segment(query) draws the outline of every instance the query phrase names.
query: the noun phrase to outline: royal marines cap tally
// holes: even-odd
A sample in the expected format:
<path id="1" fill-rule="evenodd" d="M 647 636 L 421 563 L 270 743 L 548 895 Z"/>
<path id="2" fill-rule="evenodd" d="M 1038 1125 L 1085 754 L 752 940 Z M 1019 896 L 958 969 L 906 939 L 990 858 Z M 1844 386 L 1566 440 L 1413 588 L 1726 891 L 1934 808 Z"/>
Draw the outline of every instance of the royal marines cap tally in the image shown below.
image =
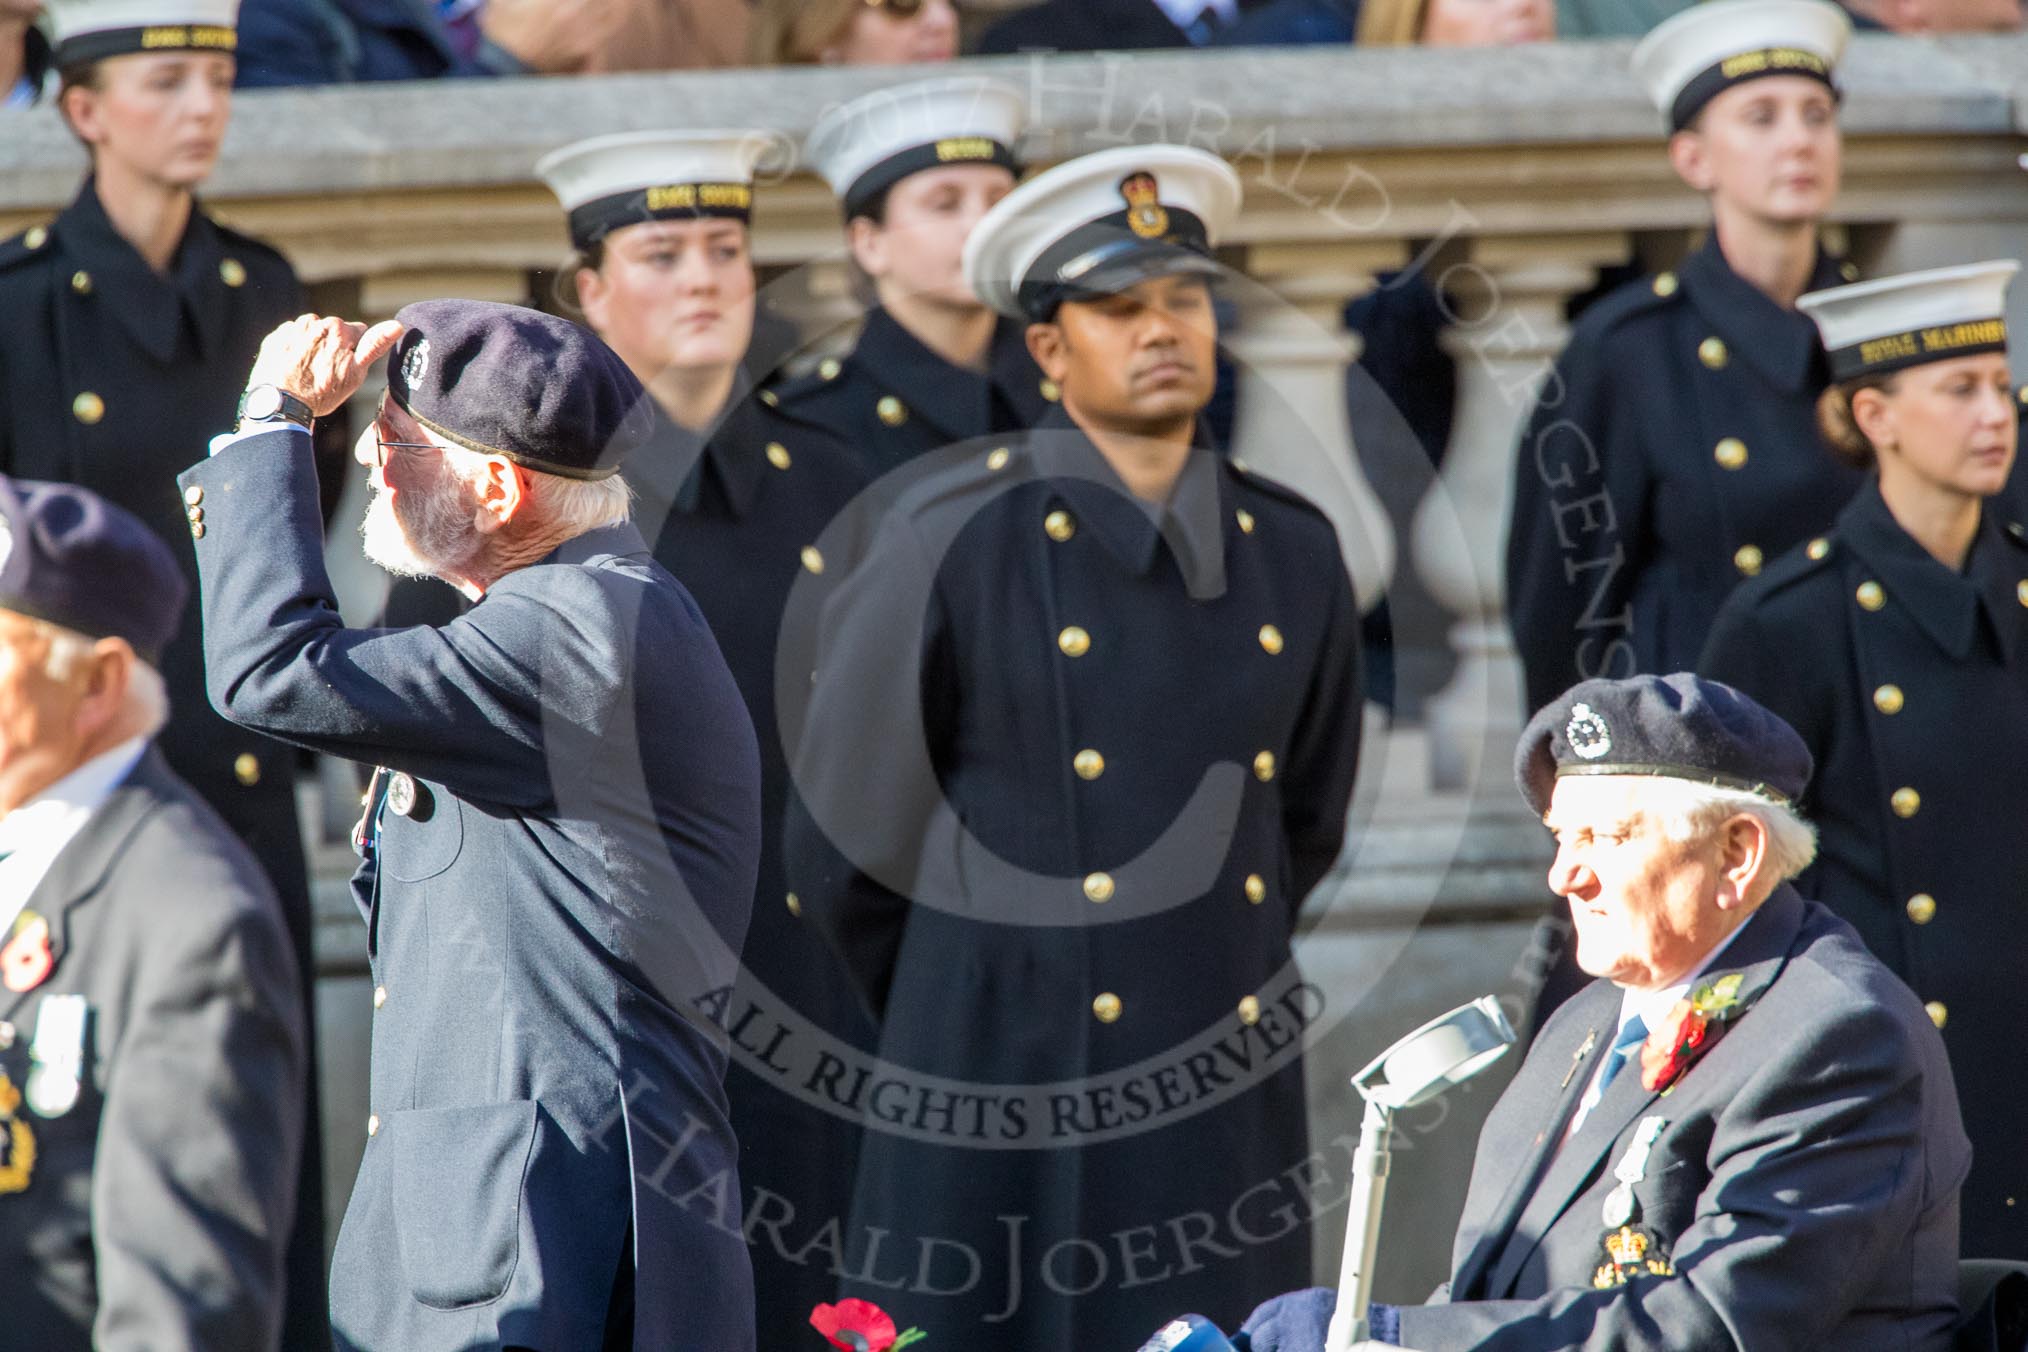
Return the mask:
<path id="1" fill-rule="evenodd" d="M 566 146 L 543 157 L 534 168 L 568 213 L 572 245 L 583 252 L 617 228 L 653 220 L 720 218 L 750 221 L 755 170 L 771 145 L 767 137 L 753 131 L 706 130 L 702 131 L 645 131 L 596 137 Z"/>
<path id="2" fill-rule="evenodd" d="M 1806 294 L 1797 304 L 1819 326 L 1836 383 L 1881 375 L 1926 363 L 2007 350 L 2005 304 L 2008 285 L 2021 266 L 2016 260 L 1997 260 L 1904 274 Z"/>
<path id="3" fill-rule="evenodd" d="M 446 299 L 408 304 L 394 317 L 408 328 L 389 359 L 388 396 L 429 431 L 468 450 L 501 457 L 530 469 L 581 480 L 603 479 L 618 471 L 626 454 L 645 439 L 652 425 L 639 382 L 618 355 L 586 327 L 535 310 L 492 302 Z"/>
<path id="4" fill-rule="evenodd" d="M 818 120 L 806 143 L 806 158 L 839 197 L 847 219 L 857 215 L 894 184 L 914 173 L 959 164 L 994 164 L 1020 174 L 1016 149 L 1025 121 L 1025 104 L 1019 91 L 1004 83 L 980 78 L 957 77 L 922 81 L 866 95 L 827 112 Z"/>
<path id="5" fill-rule="evenodd" d="M 90 491 L 75 485 L 0 477 L 0 608 L 66 628 L 91 638 L 118 637 L 126 640 L 144 660 L 154 663 L 178 629 L 188 586 L 167 545 L 136 517 Z"/>
<path id="6" fill-rule="evenodd" d="M 1814 763 L 1806 744 L 1788 723 L 1735 688 L 1688 673 L 1583 681 L 1534 714 L 1518 743 L 1514 773 L 1525 799 L 1538 816 L 1546 811 L 1555 779 L 1572 775 L 1654 776 L 1752 792 L 1779 804 L 1795 801 L 1809 781 Z"/>
<path id="7" fill-rule="evenodd" d="M 1183 272 L 1215 277 L 1221 270 L 1210 251 L 1238 213 L 1242 194 L 1239 177 L 1222 159 L 1196 148 L 1160 144 L 1110 149 L 1062 163 L 1019 186 L 983 217 L 967 241 L 963 259 L 966 281 L 983 302 L 1003 315 L 1046 322 L 1063 301 L 1116 293 L 1150 277 Z"/>
<path id="8" fill-rule="evenodd" d="M 61 69 L 116 56 L 147 52 L 192 51 L 236 52 L 238 0 L 46 0 L 44 7 L 51 40 L 53 65 Z"/>
<path id="9" fill-rule="evenodd" d="M 1637 46 L 1632 57 L 1633 71 L 1659 109 L 1669 116 L 1672 130 L 1683 130 L 1713 97 L 1735 85 L 1770 76 L 1793 75 L 1816 79 L 1836 92 L 1833 73 L 1849 42 L 1853 24 L 1843 8 L 1829 0 L 1710 0 L 1683 10 L 1652 29 Z"/>

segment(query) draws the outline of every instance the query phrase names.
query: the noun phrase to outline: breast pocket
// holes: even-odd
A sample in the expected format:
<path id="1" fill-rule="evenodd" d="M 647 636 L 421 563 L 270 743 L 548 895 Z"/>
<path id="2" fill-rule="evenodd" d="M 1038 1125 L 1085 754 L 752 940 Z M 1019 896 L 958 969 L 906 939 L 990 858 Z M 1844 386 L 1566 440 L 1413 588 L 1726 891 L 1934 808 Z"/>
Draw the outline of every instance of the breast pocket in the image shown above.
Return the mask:
<path id="1" fill-rule="evenodd" d="M 451 867 L 461 852 L 463 837 L 462 808 L 459 800 L 437 788 L 418 783 L 414 805 L 407 815 L 396 814 L 391 807 L 383 813 L 376 860 L 388 879 L 413 883 L 439 874 Z"/>
<path id="2" fill-rule="evenodd" d="M 518 1261 L 520 1219 L 526 1176 L 538 1128 L 539 1109 L 532 1100 L 445 1108 L 405 1110 L 387 1114 L 375 1146 L 388 1152 L 390 1184 L 402 1270 L 416 1301 L 432 1308 L 448 1309 L 490 1302 L 506 1292 Z"/>

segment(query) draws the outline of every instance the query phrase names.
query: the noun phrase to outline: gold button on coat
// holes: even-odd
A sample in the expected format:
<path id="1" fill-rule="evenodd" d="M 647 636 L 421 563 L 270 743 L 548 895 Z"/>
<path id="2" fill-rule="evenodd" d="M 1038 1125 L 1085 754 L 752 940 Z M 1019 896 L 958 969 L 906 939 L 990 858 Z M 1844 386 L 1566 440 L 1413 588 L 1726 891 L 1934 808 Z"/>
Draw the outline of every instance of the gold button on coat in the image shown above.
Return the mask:
<path id="1" fill-rule="evenodd" d="M 765 453 L 769 463 L 779 470 L 786 470 L 790 468 L 792 461 L 791 457 L 785 446 L 778 442 L 770 442 L 766 448 Z"/>
<path id="2" fill-rule="evenodd" d="M 1948 1012 L 1946 1005 L 1940 1001 L 1930 1001 L 1925 1003 L 1924 1007 L 1934 1026 L 1940 1030 L 1944 1028 L 1947 1022 Z"/>
<path id="3" fill-rule="evenodd" d="M 1237 1011 L 1240 1021 L 1244 1024 L 1250 1026 L 1258 1023 L 1261 1012 L 1261 1006 L 1258 997 L 1250 995 L 1243 998 L 1239 1003 Z"/>
<path id="4" fill-rule="evenodd" d="M 1082 627 L 1070 626 L 1062 630 L 1058 636 L 1058 646 L 1063 653 L 1074 658 L 1083 656 L 1090 649 L 1091 641 L 1089 634 Z"/>
<path id="5" fill-rule="evenodd" d="M 1855 598 L 1860 606 L 1870 612 L 1877 612 L 1885 606 L 1884 589 L 1875 581 L 1869 580 L 1861 584 L 1855 591 Z"/>
<path id="6" fill-rule="evenodd" d="M 77 295 L 86 296 L 91 295 L 93 288 L 93 282 L 89 273 L 84 270 L 79 270 L 73 273 L 71 280 L 71 288 Z"/>
<path id="7" fill-rule="evenodd" d="M 1855 282 L 1859 280 L 1861 274 L 1858 266 L 1849 260 L 1840 263 L 1839 272 L 1842 279 L 1847 282 Z"/>
<path id="8" fill-rule="evenodd" d="M 1813 561 L 1818 561 L 1827 556 L 1830 550 L 1830 543 L 1827 537 L 1817 537 L 1809 542 L 1806 549 L 1807 557 Z"/>
<path id="9" fill-rule="evenodd" d="M 2017 599 L 2023 607 L 2028 607 L 2028 580 L 2024 580 L 2017 583 Z"/>
<path id="10" fill-rule="evenodd" d="M 373 993 L 373 1002 L 374 1008 L 379 1009 L 385 1006 L 387 999 L 387 991 L 384 985 L 376 987 Z"/>
<path id="11" fill-rule="evenodd" d="M 1267 887 L 1264 878 L 1258 874 L 1249 874 L 1245 880 L 1244 885 L 1245 896 L 1250 903 L 1257 905 L 1264 901 L 1267 895 Z"/>
<path id="12" fill-rule="evenodd" d="M 819 377 L 823 380 L 828 381 L 835 379 L 841 370 L 841 364 L 836 358 L 824 358 L 817 368 Z"/>
<path id="13" fill-rule="evenodd" d="M 803 908 L 798 895 L 792 891 L 786 894 L 786 906 L 790 914 L 794 917 L 800 918 L 803 913 Z"/>
<path id="14" fill-rule="evenodd" d="M 905 406 L 900 399 L 890 395 L 881 398 L 876 405 L 876 414 L 882 423 L 891 427 L 899 426 L 906 421 L 908 414 Z"/>
<path id="15" fill-rule="evenodd" d="M 258 758 L 251 752 L 238 755 L 235 759 L 233 766 L 235 778 L 243 786 L 252 786 L 258 783 L 261 777 L 261 768 Z M 194 531 L 202 528 L 194 527 Z"/>
<path id="16" fill-rule="evenodd" d="M 187 505 L 196 506 L 204 500 L 204 489 L 197 485 L 192 485 L 184 489 L 183 498 Z"/>
<path id="17" fill-rule="evenodd" d="M 234 258 L 225 258 L 219 264 L 220 277 L 227 286 L 235 289 L 243 286 L 247 279 L 247 273 L 244 265 Z"/>
<path id="18" fill-rule="evenodd" d="M 1897 714 L 1903 709 L 1905 702 L 1904 694 L 1898 685 L 1890 683 L 1878 687 L 1873 694 L 1873 701 L 1876 707 L 1881 713 L 1891 716 Z"/>
<path id="19" fill-rule="evenodd" d="M 1049 402 L 1054 403 L 1059 401 L 1061 396 L 1061 390 L 1059 385 L 1051 379 L 1045 378 L 1039 382 L 1039 391 L 1043 398 Z"/>
<path id="20" fill-rule="evenodd" d="M 1714 370 L 1723 369 L 1729 363 L 1729 350 L 1723 339 L 1713 336 L 1706 339 L 1698 346 L 1698 357 L 1707 367 Z"/>
<path id="21" fill-rule="evenodd" d="M 759 400 L 766 406 L 772 408 L 779 406 L 779 398 L 774 390 L 761 390 L 758 396 Z"/>
<path id="22" fill-rule="evenodd" d="M 47 229 L 42 226 L 35 226 L 27 230 L 23 237 L 23 244 L 30 250 L 37 250 L 46 242 L 48 235 Z"/>
<path id="23" fill-rule="evenodd" d="M 369 1116 L 367 1123 L 367 1135 L 370 1137 L 376 1136 L 380 1128 L 380 1119 L 377 1114 Z"/>
<path id="24" fill-rule="evenodd" d="M 200 506 L 186 507 L 186 518 L 192 524 L 197 524 L 204 521 L 204 509 Z"/>
<path id="25" fill-rule="evenodd" d="M 1109 901 L 1115 893 L 1115 882 L 1109 874 L 1102 872 L 1096 872 L 1087 876 L 1083 885 L 1084 895 L 1094 904 L 1103 904 Z"/>
<path id="26" fill-rule="evenodd" d="M 193 522 L 190 528 L 190 532 L 193 539 L 202 539 L 206 533 L 206 526 L 201 522 Z"/>
<path id="27" fill-rule="evenodd" d="M 104 417 L 105 407 L 103 399 L 94 392 L 86 391 L 76 396 L 71 406 L 74 417 L 80 422 L 88 426 L 97 424 Z"/>
<path id="28" fill-rule="evenodd" d="M 1760 572 L 1764 563 L 1763 551 L 1757 545 L 1747 544 L 1737 549 L 1733 560 L 1737 569 L 1743 576 L 1752 577 Z"/>
<path id="29" fill-rule="evenodd" d="M 1123 1011 L 1123 1003 L 1116 994 L 1105 992 L 1095 998 L 1092 1005 L 1094 1015 L 1100 1022 L 1108 1024 L 1118 1021 Z"/>
<path id="30" fill-rule="evenodd" d="M 1719 441 L 1714 450 L 1714 457 L 1719 465 L 1728 470 L 1739 470 L 1748 462 L 1748 451 L 1744 442 L 1739 438 L 1729 437 Z"/>
<path id="31" fill-rule="evenodd" d="M 1054 510 L 1047 515 L 1044 522 L 1045 533 L 1053 540 L 1059 542 L 1066 542 L 1074 536 L 1076 528 L 1074 520 L 1068 512 L 1061 510 Z"/>
<path id="32" fill-rule="evenodd" d="M 800 553 L 800 559 L 803 567 L 812 574 L 821 574 L 824 570 L 825 562 L 821 553 L 815 546 L 805 546 Z"/>
<path id="33" fill-rule="evenodd" d="M 1096 750 L 1087 748 L 1076 753 L 1073 763 L 1075 772 L 1081 778 L 1088 781 L 1096 780 L 1104 773 L 1106 766 L 1104 756 Z"/>
<path id="34" fill-rule="evenodd" d="M 1273 752 L 1264 749 L 1255 756 L 1253 763 L 1253 770 L 1257 778 L 1263 782 L 1272 780 L 1276 770 L 1276 758 Z"/>
<path id="35" fill-rule="evenodd" d="M 1937 912 L 1937 903 L 1931 895 L 1926 893 L 1919 893 L 1908 899 L 1905 909 L 1909 919 L 1916 925 L 1925 925 L 1931 922 Z"/>
<path id="36" fill-rule="evenodd" d="M 1235 512 L 1236 521 L 1243 533 L 1250 534 L 1254 532 L 1256 525 L 1255 517 L 1248 511 L 1242 508 Z"/>
<path id="37" fill-rule="evenodd" d="M 1271 655 L 1278 655 L 1283 651 L 1284 645 L 1283 635 L 1275 625 L 1269 624 L 1261 627 L 1258 637 L 1261 647 Z"/>
<path id="38" fill-rule="evenodd" d="M 1656 276 L 1652 284 L 1653 293 L 1659 297 L 1667 298 L 1675 294 L 1679 288 L 1679 280 L 1674 272 L 1663 272 Z"/>
<path id="39" fill-rule="evenodd" d="M 1003 470 L 1010 461 L 1010 451 L 1005 447 L 999 447 L 988 454 L 986 464 L 989 471 L 996 472 Z"/>
<path id="40" fill-rule="evenodd" d="M 1890 800 L 1892 810 L 1899 816 L 1905 819 L 1914 817 L 1920 811 L 1921 799 L 1919 792 L 1913 788 L 1904 786 L 1893 793 Z"/>

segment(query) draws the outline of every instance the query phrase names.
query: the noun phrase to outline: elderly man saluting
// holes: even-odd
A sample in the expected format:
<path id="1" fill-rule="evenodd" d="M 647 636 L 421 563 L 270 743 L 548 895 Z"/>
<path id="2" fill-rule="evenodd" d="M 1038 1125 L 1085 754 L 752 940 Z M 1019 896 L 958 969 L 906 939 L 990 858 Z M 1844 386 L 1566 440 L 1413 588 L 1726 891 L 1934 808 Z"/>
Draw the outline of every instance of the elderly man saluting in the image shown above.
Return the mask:
<path id="1" fill-rule="evenodd" d="M 731 983 L 749 909 L 758 852 L 758 762 L 751 722 L 698 608 L 632 528 L 618 464 L 646 429 L 640 387 L 620 359 L 585 328 L 517 307 L 443 300 L 413 305 L 375 329 L 307 315 L 272 332 L 256 360 L 239 430 L 181 478 L 199 565 L 209 691 L 225 717 L 299 745 L 380 765 L 355 841 L 364 857 L 356 882 L 376 984 L 366 1148 L 332 1264 L 333 1334 L 341 1349 L 627 1348 L 738 1352 L 753 1348 L 751 1275 L 738 1228 L 735 1152 L 723 1098 L 724 1041 L 698 1008 Z M 366 551 L 391 571 L 441 577 L 477 603 L 451 625 L 394 630 L 345 629 L 324 570 L 308 424 L 357 391 L 371 362 L 392 351 L 387 395 L 356 453 L 374 469 Z"/>
<path id="2" fill-rule="evenodd" d="M 1959 1190 L 1970 1156 L 1940 1038 L 1914 995 L 1867 951 L 1849 926 L 1787 884 L 1814 856 L 1814 833 L 1789 807 L 1810 777 L 1811 757 L 1790 726 L 1730 687 L 1684 675 L 1583 682 L 1535 715 L 1516 755 L 1521 789 L 1558 840 L 1549 885 L 1571 905 L 1580 967 L 1599 979 L 1552 1016 L 1484 1128 L 1455 1249 L 1453 1278 L 1428 1305 L 1371 1309 L 1381 1341 L 1436 1352 L 1452 1349 L 1940 1349 L 1949 1347 L 1955 1312 Z M 1332 1293 L 1305 1292 L 1268 1303 L 1249 1320 L 1240 1344 L 1258 1352 L 1322 1349 Z"/>

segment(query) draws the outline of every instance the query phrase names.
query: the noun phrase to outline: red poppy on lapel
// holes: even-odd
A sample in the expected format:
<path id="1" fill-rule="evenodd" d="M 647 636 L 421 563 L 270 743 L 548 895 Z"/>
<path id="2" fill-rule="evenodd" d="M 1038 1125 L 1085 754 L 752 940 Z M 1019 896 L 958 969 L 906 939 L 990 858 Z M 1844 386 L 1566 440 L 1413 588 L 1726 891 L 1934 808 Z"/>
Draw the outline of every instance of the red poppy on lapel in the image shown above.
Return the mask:
<path id="1" fill-rule="evenodd" d="M 926 1337 L 920 1330 L 912 1328 L 898 1335 L 893 1319 L 876 1304 L 855 1298 L 846 1298 L 834 1305 L 820 1304 L 811 1312 L 810 1323 L 835 1347 L 852 1352 L 884 1352 L 905 1347 Z"/>
<path id="2" fill-rule="evenodd" d="M 32 912 L 24 911 L 19 918 L 12 937 L 0 952 L 0 980 L 10 992 L 20 993 L 33 989 L 49 976 L 53 966 L 49 927 L 46 919 Z"/>
<path id="3" fill-rule="evenodd" d="M 1743 980 L 1742 974 L 1734 973 L 1698 985 L 1687 998 L 1678 1000 L 1660 1026 L 1650 1034 L 1641 1047 L 1642 1085 L 1649 1092 L 1668 1092 L 1721 1035 L 1729 1019 L 1742 1008 L 1738 993 Z"/>

